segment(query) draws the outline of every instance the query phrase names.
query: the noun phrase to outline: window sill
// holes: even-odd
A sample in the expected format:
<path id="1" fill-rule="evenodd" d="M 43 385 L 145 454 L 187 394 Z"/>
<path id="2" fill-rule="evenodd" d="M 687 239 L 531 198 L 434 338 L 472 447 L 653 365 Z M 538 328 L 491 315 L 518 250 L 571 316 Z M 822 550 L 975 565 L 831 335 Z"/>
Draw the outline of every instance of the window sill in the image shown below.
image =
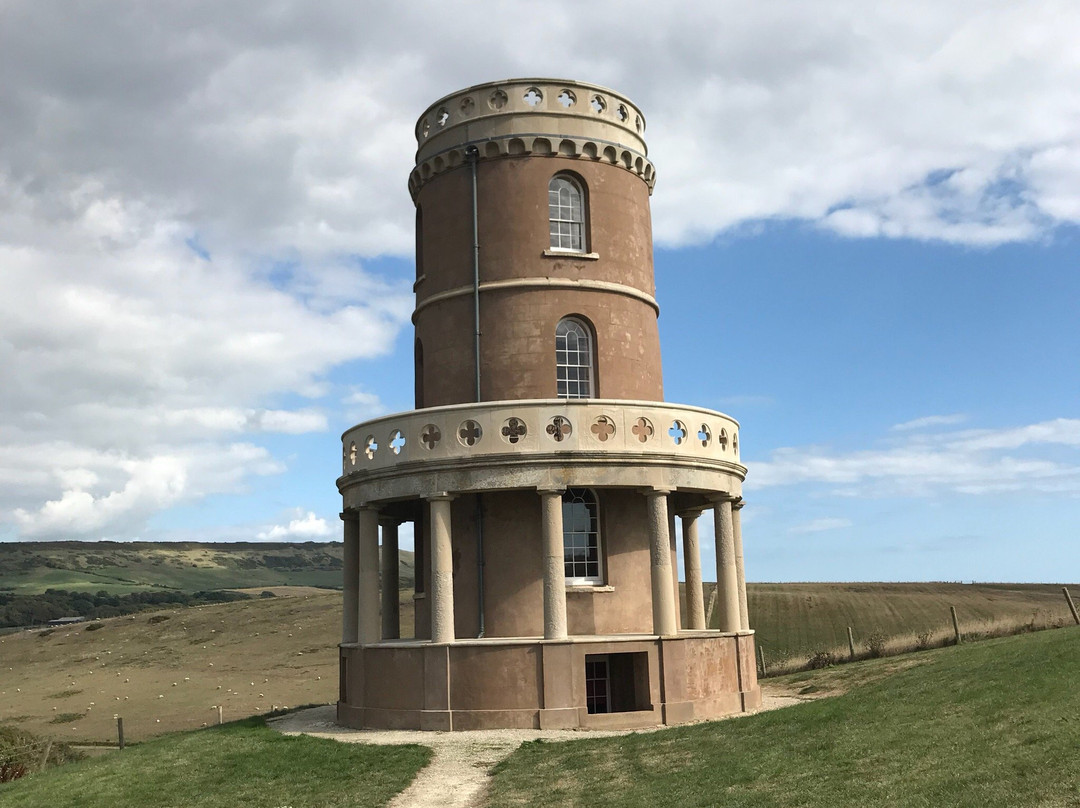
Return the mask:
<path id="1" fill-rule="evenodd" d="M 599 254 L 594 252 L 587 253 L 568 250 L 557 250 L 547 249 L 542 252 L 543 257 L 552 258 L 565 258 L 575 260 L 584 260 L 591 261 L 599 259 Z"/>
<path id="2" fill-rule="evenodd" d="M 610 585 L 569 584 L 566 584 L 566 593 L 610 593 L 615 591 L 614 586 Z"/>

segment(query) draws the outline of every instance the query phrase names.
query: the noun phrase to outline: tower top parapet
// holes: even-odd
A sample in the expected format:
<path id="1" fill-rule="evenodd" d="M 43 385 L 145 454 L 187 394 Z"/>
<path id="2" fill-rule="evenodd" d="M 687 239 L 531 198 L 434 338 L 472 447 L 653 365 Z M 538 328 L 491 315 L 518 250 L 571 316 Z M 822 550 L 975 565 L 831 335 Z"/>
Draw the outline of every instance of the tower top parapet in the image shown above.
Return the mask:
<path id="1" fill-rule="evenodd" d="M 558 156 L 608 162 L 639 174 L 652 190 L 656 171 L 649 161 L 644 136 L 645 118 L 640 109 L 624 96 L 608 88 L 572 80 L 545 78 L 520 78 L 480 84 L 450 94 L 433 103 L 418 120 L 415 129 L 418 145 L 416 165 L 408 183 L 413 197 L 430 177 L 466 162 L 468 149 L 474 146 L 480 159 L 512 155 Z"/>

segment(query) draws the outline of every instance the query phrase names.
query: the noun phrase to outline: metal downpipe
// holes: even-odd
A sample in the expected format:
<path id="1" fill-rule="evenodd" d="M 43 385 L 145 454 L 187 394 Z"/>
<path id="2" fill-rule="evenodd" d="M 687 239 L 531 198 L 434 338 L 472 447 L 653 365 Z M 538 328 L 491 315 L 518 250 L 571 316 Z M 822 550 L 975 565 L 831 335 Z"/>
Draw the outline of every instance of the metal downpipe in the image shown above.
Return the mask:
<path id="1" fill-rule="evenodd" d="M 474 144 L 467 148 L 465 153 L 471 169 L 471 195 L 473 246 L 473 278 L 475 398 L 477 403 L 481 402 L 480 321 L 479 234 L 478 225 L 478 187 L 477 176 L 479 152 Z M 485 563 L 483 537 L 483 516 L 482 495 L 477 493 L 475 515 L 477 546 L 477 572 L 478 638 L 485 637 L 484 571 Z"/>

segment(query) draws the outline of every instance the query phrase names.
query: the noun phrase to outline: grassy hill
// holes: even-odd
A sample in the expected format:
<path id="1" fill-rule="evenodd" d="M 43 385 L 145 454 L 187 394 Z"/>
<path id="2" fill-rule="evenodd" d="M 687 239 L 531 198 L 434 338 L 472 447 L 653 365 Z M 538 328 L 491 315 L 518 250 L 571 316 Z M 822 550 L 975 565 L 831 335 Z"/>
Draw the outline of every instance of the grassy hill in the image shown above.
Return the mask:
<path id="1" fill-rule="evenodd" d="M 528 742 L 495 769 L 488 806 L 714 806 L 853 806 L 1071 806 L 1080 804 L 1080 769 L 1074 757 L 1080 742 L 1080 689 L 1074 685 L 1080 652 L 1080 627 L 930 651 L 912 659 L 909 668 L 851 689 L 848 694 L 736 720 L 612 738 L 555 743 Z M 895 660 L 872 660 L 843 668 L 848 674 L 896 665 Z M 803 681 L 814 681 L 813 674 L 799 674 Z"/>
<path id="2" fill-rule="evenodd" d="M 765 649 L 767 660 L 778 662 L 824 650 L 847 649 L 847 627 L 851 625 L 859 652 L 870 635 L 876 632 L 913 643 L 918 633 L 929 632 L 933 635 L 953 634 L 949 606 L 957 608 L 962 631 L 993 633 L 995 627 L 1030 625 L 1036 628 L 1073 623 L 1059 584 L 867 583 L 751 583 L 746 587 L 751 626 L 757 633 L 757 643 Z M 706 599 L 715 584 L 706 584 Z M 1080 592 L 1080 587 L 1073 587 L 1074 599 Z M 714 613 L 713 627 L 719 616 Z"/>
<path id="3" fill-rule="evenodd" d="M 127 739 L 138 740 L 170 731 L 192 729 L 217 720 L 216 705 L 222 705 L 226 720 L 268 712 L 275 706 L 333 702 L 337 699 L 338 669 L 337 647 L 341 630 L 341 595 L 321 590 L 299 590 L 302 594 L 288 598 L 288 590 L 278 589 L 279 597 L 118 617 L 46 632 L 25 631 L 0 637 L 0 723 L 14 723 L 33 732 L 72 742 L 106 742 L 115 740 L 115 714 L 123 714 Z M 412 600 L 403 596 L 402 626 L 412 626 Z"/>
<path id="4" fill-rule="evenodd" d="M 278 543 L 38 542 L 0 543 L 0 589 L 20 594 L 38 594 L 50 588 L 74 591 L 103 591 L 119 594 L 156 588 L 176 589 L 191 592 L 202 590 L 286 586 L 341 587 L 343 545 L 339 542 Z M 410 585 L 413 579 L 413 553 L 402 551 L 401 556 L 401 581 Z"/>

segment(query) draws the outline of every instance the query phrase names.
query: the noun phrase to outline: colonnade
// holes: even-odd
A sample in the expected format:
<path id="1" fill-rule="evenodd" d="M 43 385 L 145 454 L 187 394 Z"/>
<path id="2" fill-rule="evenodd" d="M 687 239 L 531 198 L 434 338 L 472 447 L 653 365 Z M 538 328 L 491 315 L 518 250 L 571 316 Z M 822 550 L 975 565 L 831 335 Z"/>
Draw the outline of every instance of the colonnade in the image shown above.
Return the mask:
<path id="1" fill-rule="evenodd" d="M 367 506 L 341 513 L 344 529 L 343 643 L 367 644 L 399 637 L 398 520 L 382 517 L 375 506 Z M 749 629 L 740 518 L 743 500 L 720 495 L 710 501 L 714 513 L 719 631 L 732 632 Z M 678 583 L 675 571 L 673 520 L 669 514 L 670 489 L 653 488 L 643 491 L 647 501 L 653 634 L 667 637 L 678 634 Z M 452 493 L 440 493 L 426 498 L 430 513 L 430 603 L 432 644 L 455 642 L 451 518 Z M 564 563 L 562 489 L 537 489 L 541 500 L 543 579 L 544 639 L 557 640 L 568 638 Z M 705 630 L 706 619 L 701 566 L 698 521 L 705 507 L 680 512 L 686 585 L 686 612 L 683 627 L 687 630 Z M 381 599 L 379 539 L 382 527 Z"/>

